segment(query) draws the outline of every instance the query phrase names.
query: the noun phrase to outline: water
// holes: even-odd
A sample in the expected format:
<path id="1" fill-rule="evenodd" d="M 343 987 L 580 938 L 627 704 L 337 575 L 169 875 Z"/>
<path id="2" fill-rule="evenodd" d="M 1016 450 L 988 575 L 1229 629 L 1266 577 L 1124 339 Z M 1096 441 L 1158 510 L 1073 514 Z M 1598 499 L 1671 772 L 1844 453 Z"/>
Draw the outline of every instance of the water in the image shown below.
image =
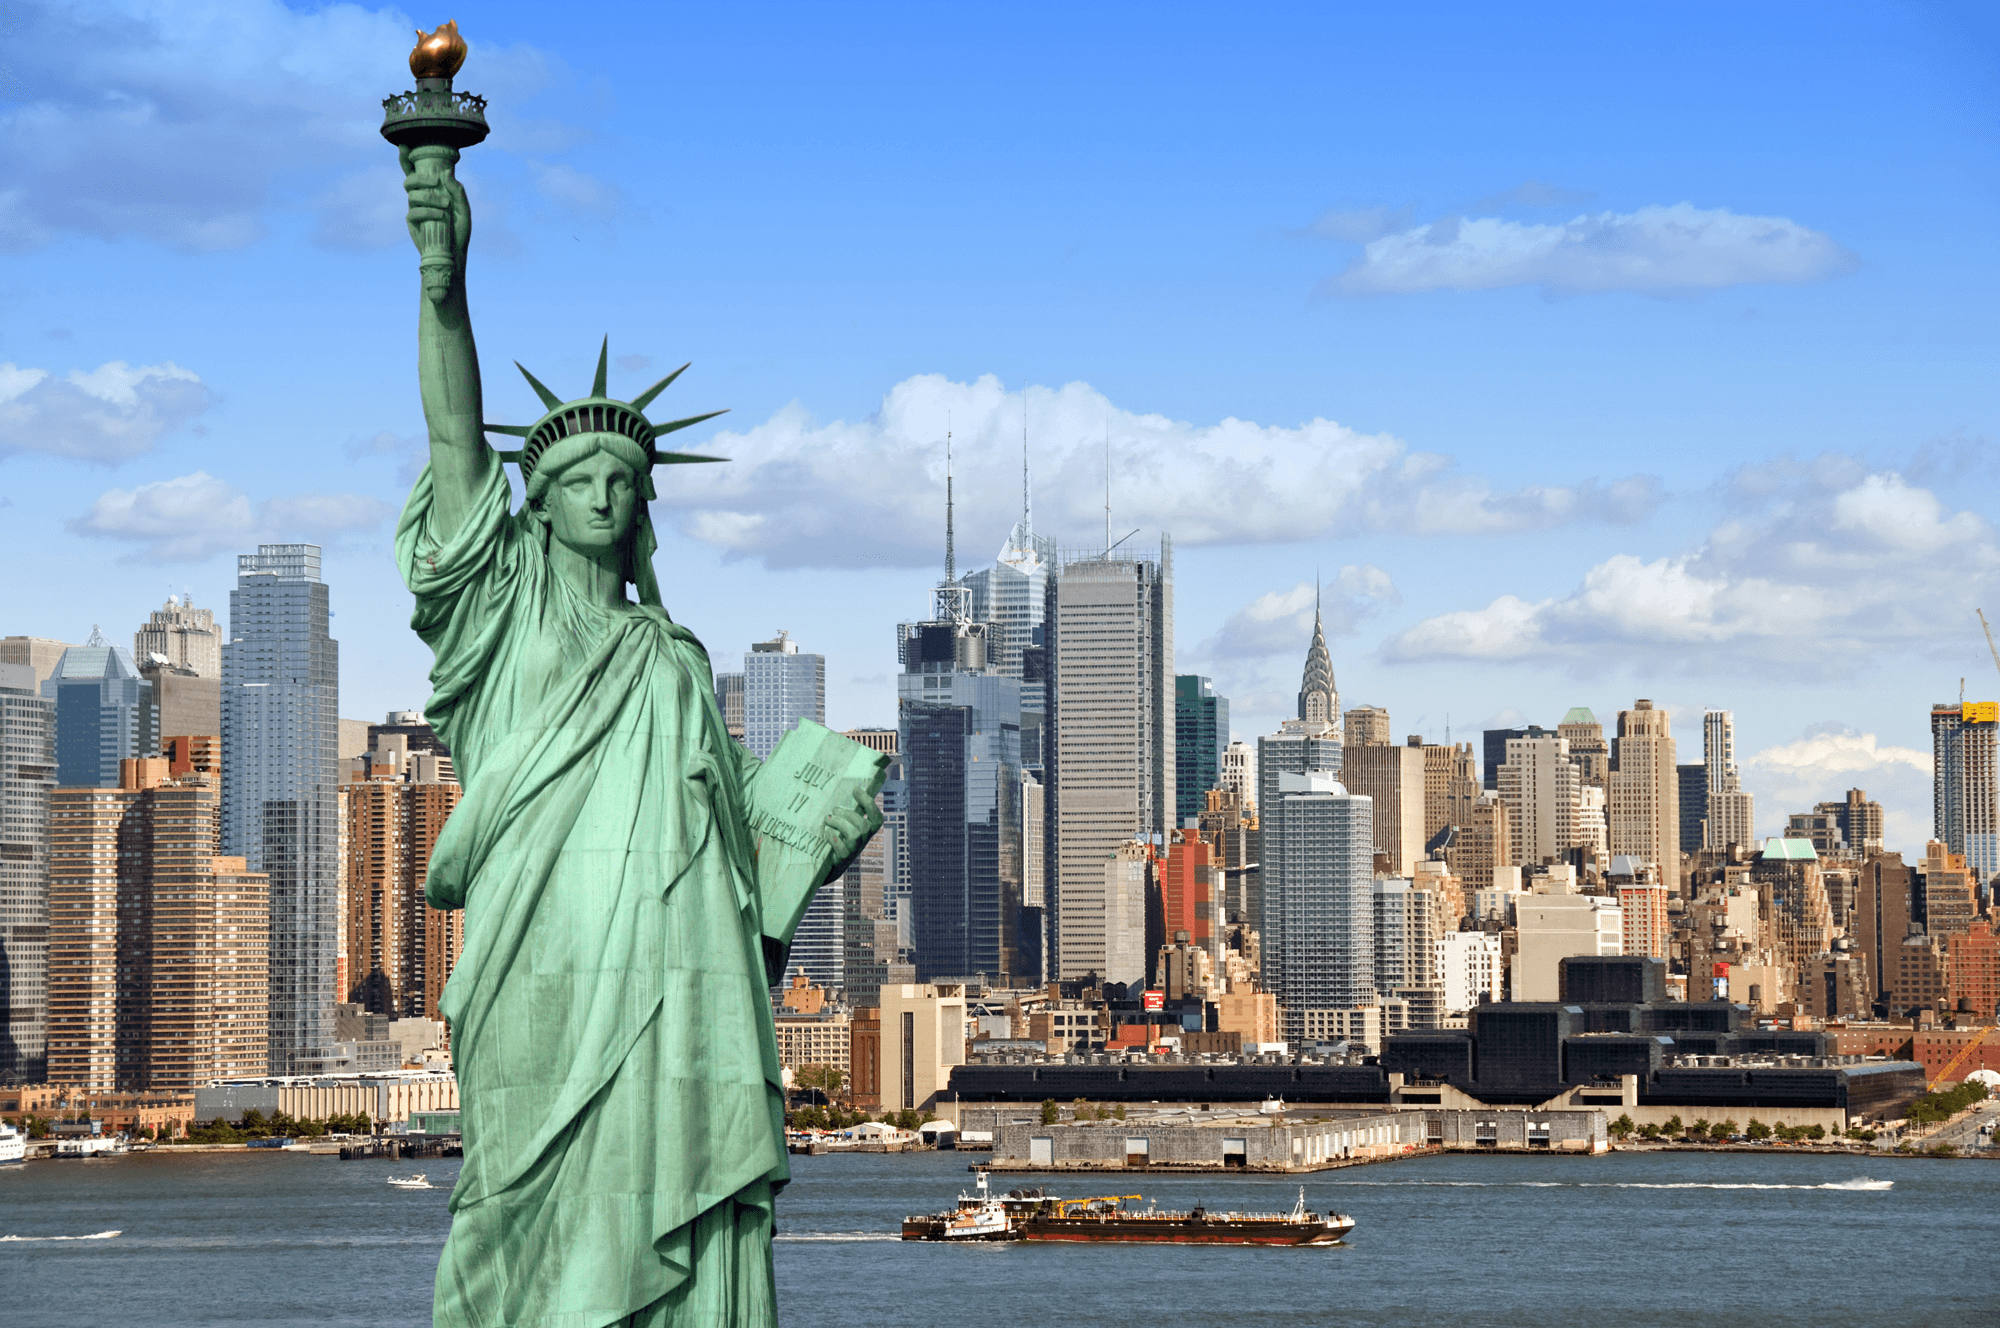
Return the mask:
<path id="1" fill-rule="evenodd" d="M 2000 1319 L 2000 1285 L 1985 1263 L 2000 1234 L 2000 1164 L 1773 1154 L 1620 1154 L 1605 1158 L 1441 1157 L 1304 1177 L 1309 1205 L 1352 1213 L 1360 1225 L 1344 1246 L 1301 1250 L 1149 1246 L 904 1244 L 895 1235 L 904 1214 L 939 1210 L 969 1181 L 966 1153 L 798 1157 L 781 1205 L 776 1267 L 787 1328 L 845 1324 L 903 1328 L 1020 1323 L 1264 1325 L 1543 1325 L 1560 1322 L 1758 1328 L 1870 1321 L 1990 1323 Z M 439 1189 L 401 1192 L 384 1181 L 413 1165 L 284 1154 L 135 1157 L 0 1167 L 0 1322 L 11 1328 L 73 1328 L 79 1321 L 139 1328 L 245 1324 L 413 1328 L 424 1323 L 456 1160 L 416 1162 Z M 1058 1192 L 1139 1191 L 1164 1206 L 1288 1209 L 1300 1183 L 1277 1178 L 1133 1176 L 1108 1185 L 1054 1177 Z M 1004 1187 L 1043 1180 L 1006 1175 Z"/>

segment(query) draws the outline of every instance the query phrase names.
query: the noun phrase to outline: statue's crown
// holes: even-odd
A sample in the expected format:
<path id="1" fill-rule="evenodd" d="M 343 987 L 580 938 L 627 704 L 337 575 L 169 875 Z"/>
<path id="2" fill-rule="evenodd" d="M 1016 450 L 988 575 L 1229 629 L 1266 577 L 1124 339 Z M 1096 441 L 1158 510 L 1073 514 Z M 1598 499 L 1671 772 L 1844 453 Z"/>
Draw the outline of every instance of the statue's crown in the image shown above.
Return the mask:
<path id="1" fill-rule="evenodd" d="M 685 364 L 627 403 L 607 396 L 608 335 L 603 342 L 590 395 L 565 402 L 516 361 L 516 366 L 548 410 L 534 425 L 516 426 L 483 423 L 484 431 L 521 437 L 524 441 L 519 451 L 500 450 L 501 460 L 518 463 L 524 484 L 530 482 L 539 461 L 555 443 L 585 434 L 607 434 L 628 439 L 643 454 L 648 471 L 653 465 L 718 462 L 727 458 L 661 450 L 657 444 L 660 437 L 728 412 L 722 410 L 657 424 L 646 419 L 644 409 L 688 368 Z"/>

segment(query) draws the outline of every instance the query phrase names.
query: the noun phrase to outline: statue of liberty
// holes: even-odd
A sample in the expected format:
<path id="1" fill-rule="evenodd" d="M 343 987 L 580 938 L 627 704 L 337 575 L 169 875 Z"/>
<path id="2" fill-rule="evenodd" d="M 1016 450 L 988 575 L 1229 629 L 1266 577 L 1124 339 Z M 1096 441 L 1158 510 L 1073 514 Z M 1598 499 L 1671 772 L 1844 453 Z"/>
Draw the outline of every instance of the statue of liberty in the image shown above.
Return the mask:
<path id="1" fill-rule="evenodd" d="M 652 424 L 644 412 L 677 374 L 626 402 L 609 398 L 603 349 L 589 397 L 565 402 L 527 374 L 547 413 L 523 428 L 486 425 L 465 284 L 471 209 L 451 170 L 457 148 L 401 143 L 410 230 L 425 256 L 418 331 L 420 381 L 431 454 L 396 531 L 396 558 L 416 602 L 413 627 L 436 654 L 428 712 L 467 787 L 430 864 L 427 892 L 434 907 L 464 909 L 464 951 L 442 997 L 461 1089 L 465 1157 L 436 1279 L 433 1321 L 456 1328 L 591 1328 L 774 1323 L 773 1193 L 787 1181 L 781 1079 L 767 990 L 807 901 L 877 829 L 882 757 L 814 726 L 801 726 L 762 766 L 725 732 L 704 647 L 662 607 L 649 509 L 656 465 L 711 459 L 661 450 L 660 437 L 710 416 Z M 502 461 L 518 463 L 526 503 L 515 511 Z M 522 438 L 518 453 L 490 449 L 484 431 Z"/>

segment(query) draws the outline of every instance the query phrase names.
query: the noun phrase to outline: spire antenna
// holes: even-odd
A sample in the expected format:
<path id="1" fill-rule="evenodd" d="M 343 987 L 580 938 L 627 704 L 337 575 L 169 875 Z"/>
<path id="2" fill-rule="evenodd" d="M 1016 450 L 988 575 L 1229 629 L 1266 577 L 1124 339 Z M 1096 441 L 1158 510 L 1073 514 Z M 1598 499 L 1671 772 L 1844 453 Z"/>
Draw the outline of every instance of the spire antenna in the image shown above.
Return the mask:
<path id="1" fill-rule="evenodd" d="M 952 434 L 948 425 L 947 438 L 947 494 L 945 568 L 945 579 L 948 584 L 955 583 L 955 561 L 952 460 Z"/>
<path id="2" fill-rule="evenodd" d="M 1024 383 L 1023 396 L 1023 515 L 1022 522 L 1024 539 L 1032 542 L 1032 514 L 1029 455 L 1027 389 Z"/>
<path id="3" fill-rule="evenodd" d="M 1107 559 L 1111 549 L 1111 457 L 1108 420 L 1105 427 L 1105 546 Z"/>

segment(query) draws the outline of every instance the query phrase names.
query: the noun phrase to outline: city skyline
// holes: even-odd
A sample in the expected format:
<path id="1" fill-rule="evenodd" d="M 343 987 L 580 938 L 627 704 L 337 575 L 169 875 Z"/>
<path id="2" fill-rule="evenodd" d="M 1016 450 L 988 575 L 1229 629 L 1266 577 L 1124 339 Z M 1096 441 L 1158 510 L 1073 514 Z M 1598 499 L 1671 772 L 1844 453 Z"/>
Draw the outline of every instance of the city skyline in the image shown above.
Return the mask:
<path id="1" fill-rule="evenodd" d="M 620 14 L 633 41 L 607 54 L 515 5 L 491 5 L 471 27 L 466 82 L 494 98 L 496 134 L 465 162 L 486 212 L 475 248 L 488 353 L 582 377 L 581 344 L 611 332 L 616 392 L 693 357 L 686 385 L 736 413 L 687 436 L 734 464 L 675 479 L 659 522 L 670 609 L 724 659 L 781 625 L 826 654 L 834 726 L 893 724 L 895 664 L 877 624 L 918 615 L 934 576 L 946 430 L 957 448 L 963 562 L 983 562 L 1008 531 L 1025 429 L 1041 532 L 1083 546 L 1102 530 L 1107 442 L 1113 524 L 1176 538 L 1181 670 L 1213 677 L 1245 739 L 1288 714 L 1294 641 L 1321 571 L 1342 693 L 1430 739 L 1653 699 L 1688 734 L 1699 710 L 1733 709 L 1743 781 L 1767 819 L 1862 786 L 1885 804 L 1893 844 L 1921 847 L 1931 700 L 2000 695 L 1974 616 L 2000 563 L 1978 442 L 1994 428 L 1988 256 L 1937 237 L 1982 231 L 1993 209 L 1965 161 L 1990 159 L 1992 21 L 1972 9 L 1847 9 L 1816 22 L 1810 62 L 1783 7 L 1737 17 L 1724 48 L 1697 17 L 1637 8 L 1592 26 L 1506 22 L 1466 7 L 1439 24 L 1385 14 L 1294 15 L 1212 35 L 1232 58 L 1212 59 L 1176 24 L 1069 23 L 1062 52 L 952 16 L 923 30 L 797 11 L 751 34 L 720 12 L 677 20 L 671 39 L 698 50 L 755 39 L 769 63 L 754 114 L 703 69 L 659 100 L 608 94 L 665 19 Z M 217 49 L 187 16 L 119 25 L 120 3 L 82 6 L 116 31 L 86 85 L 70 69 L 61 20 L 29 10 L 9 63 L 18 89 L 0 119 L 112 180 L 141 158 L 189 175 L 151 203 L 67 195 L 16 137 L 4 139 L 23 189 L 0 234 L 19 255 L 0 388 L 0 550 L 48 570 L 12 592 L 7 632 L 82 642 L 91 623 L 140 622 L 171 589 L 219 605 L 232 552 L 264 542 L 323 542 L 355 715 L 422 706 L 429 658 L 410 634 L 387 539 L 421 447 L 402 340 L 371 335 L 407 277 L 393 164 L 369 123 L 408 46 L 400 13 L 360 7 L 347 24 L 243 0 L 227 10 L 246 39 Z M 951 68 L 953 110 L 926 127 L 833 71 L 861 49 L 921 86 Z M 178 77 L 212 101 L 180 139 L 101 118 L 102 89 L 155 106 Z M 271 45 L 305 52 L 282 107 L 247 109 L 244 71 Z M 315 311 L 279 338 L 241 317 L 239 292 L 278 281 Z M 795 203 L 785 180 L 804 181 L 845 220 L 827 233 L 778 225 Z M 801 154 L 790 131 L 802 108 L 838 105 L 834 152 Z M 583 287 L 601 327 L 548 318 L 551 295 Z M 1625 243 L 1653 259 L 1657 281 L 1596 261 Z M 665 113 L 689 126 L 661 159 L 645 129 Z M 496 419 L 531 410 L 525 386 L 496 386 Z M 208 188 L 217 154 L 248 164 L 231 188 Z M 1330 61 L 1348 71 L 1340 100 L 1314 94 Z M 1566 109 L 1580 96 L 1600 109 L 1585 128 Z"/>

